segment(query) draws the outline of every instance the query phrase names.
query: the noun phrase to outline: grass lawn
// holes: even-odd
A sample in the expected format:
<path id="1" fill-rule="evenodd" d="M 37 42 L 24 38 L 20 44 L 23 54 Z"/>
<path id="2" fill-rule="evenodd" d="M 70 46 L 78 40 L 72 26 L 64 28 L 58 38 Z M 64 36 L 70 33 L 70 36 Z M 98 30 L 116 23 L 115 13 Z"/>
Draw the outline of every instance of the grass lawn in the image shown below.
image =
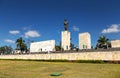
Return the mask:
<path id="1" fill-rule="evenodd" d="M 120 78 L 120 64 L 99 64 L 83 63 L 76 63 L 60 62 L 48 62 L 32 61 L 16 61 L 4 60 L 0 60 L 0 78 Z M 55 72 L 62 73 L 62 75 L 60 76 L 54 77 L 56 76 L 51 76 L 49 75 Z"/>

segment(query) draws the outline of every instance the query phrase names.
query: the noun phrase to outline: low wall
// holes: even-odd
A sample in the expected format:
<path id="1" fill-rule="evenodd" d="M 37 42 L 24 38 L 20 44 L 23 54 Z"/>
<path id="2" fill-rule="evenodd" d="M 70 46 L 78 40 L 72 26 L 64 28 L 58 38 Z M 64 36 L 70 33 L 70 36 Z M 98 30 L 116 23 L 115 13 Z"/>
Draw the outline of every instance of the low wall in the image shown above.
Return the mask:
<path id="1" fill-rule="evenodd" d="M 110 60 L 114 61 L 112 60 L 120 61 L 120 51 L 108 51 L 102 52 L 104 51 L 100 51 L 98 52 L 77 52 L 63 53 L 57 53 L 43 54 L 31 54 L 17 55 L 0 55 L 0 59 L 31 59 L 35 60 L 33 59 L 40 60 L 44 60 L 42 59 L 47 60 L 51 60 L 49 59 L 56 60 L 62 59 L 65 60 Z"/>

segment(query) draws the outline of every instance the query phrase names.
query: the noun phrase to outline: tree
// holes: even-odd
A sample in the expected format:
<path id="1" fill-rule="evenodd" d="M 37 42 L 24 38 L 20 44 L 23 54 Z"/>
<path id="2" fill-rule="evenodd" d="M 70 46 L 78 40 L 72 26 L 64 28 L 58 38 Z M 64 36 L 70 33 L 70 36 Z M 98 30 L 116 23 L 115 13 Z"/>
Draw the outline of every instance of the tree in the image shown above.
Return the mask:
<path id="1" fill-rule="evenodd" d="M 111 47 L 111 43 L 110 43 L 109 39 L 104 36 L 100 36 L 98 40 L 97 39 L 97 43 L 96 48 L 110 48 Z"/>
<path id="2" fill-rule="evenodd" d="M 55 49 L 56 51 L 60 51 L 61 50 L 61 46 L 57 45 L 55 45 Z"/>
<path id="3" fill-rule="evenodd" d="M 0 54 L 4 54 L 4 47 L 0 47 Z"/>
<path id="4" fill-rule="evenodd" d="M 11 46 L 4 46 L 5 52 L 5 54 L 11 54 L 13 50 Z"/>
<path id="5" fill-rule="evenodd" d="M 74 48 L 74 44 L 70 43 L 70 49 L 73 50 Z"/>
<path id="6" fill-rule="evenodd" d="M 61 40 L 59 44 L 60 45 L 55 45 L 55 50 L 57 51 L 61 51 Z"/>
<path id="7" fill-rule="evenodd" d="M 27 50 L 27 46 L 25 42 L 22 38 L 23 37 L 21 37 L 17 39 L 16 42 L 17 50 L 21 50 L 21 52 L 26 51 Z"/>
<path id="8" fill-rule="evenodd" d="M 10 46 L 3 46 L 1 47 L 0 48 L 0 54 L 11 54 L 13 50 L 14 49 Z"/>

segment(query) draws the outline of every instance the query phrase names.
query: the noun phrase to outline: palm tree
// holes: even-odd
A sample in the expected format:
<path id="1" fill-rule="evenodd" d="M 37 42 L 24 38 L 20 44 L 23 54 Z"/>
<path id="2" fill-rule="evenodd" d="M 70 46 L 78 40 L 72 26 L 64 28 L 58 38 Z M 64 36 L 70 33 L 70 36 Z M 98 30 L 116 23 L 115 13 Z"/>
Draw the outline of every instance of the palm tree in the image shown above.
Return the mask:
<path id="1" fill-rule="evenodd" d="M 108 48 L 109 47 L 110 48 L 111 47 L 111 43 L 110 43 L 109 39 L 104 36 L 100 36 L 97 42 L 96 48 Z"/>
<path id="2" fill-rule="evenodd" d="M 17 50 L 21 50 L 21 52 L 25 51 L 27 47 L 26 43 L 25 42 L 22 38 L 23 37 L 21 37 L 17 39 L 16 42 Z"/>
<path id="3" fill-rule="evenodd" d="M 70 43 L 70 47 L 72 51 L 74 47 L 74 44 Z"/>

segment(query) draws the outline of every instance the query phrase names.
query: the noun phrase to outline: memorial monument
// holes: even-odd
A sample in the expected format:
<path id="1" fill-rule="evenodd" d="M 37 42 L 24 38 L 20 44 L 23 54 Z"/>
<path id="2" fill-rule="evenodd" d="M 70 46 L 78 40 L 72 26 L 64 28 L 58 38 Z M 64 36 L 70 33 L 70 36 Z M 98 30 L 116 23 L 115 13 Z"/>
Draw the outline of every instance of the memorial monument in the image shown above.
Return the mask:
<path id="1" fill-rule="evenodd" d="M 62 31 L 61 35 L 62 33 L 61 38 L 61 48 L 64 50 L 70 50 L 70 32 L 68 30 L 68 22 L 65 18 L 64 23 L 64 31 Z"/>
<path id="2" fill-rule="evenodd" d="M 55 40 L 45 40 L 47 41 L 34 42 L 30 44 L 30 53 L 41 52 L 55 51 Z"/>
<path id="3" fill-rule="evenodd" d="M 120 48 L 120 40 L 112 40 L 111 43 L 112 48 Z"/>
<path id="4" fill-rule="evenodd" d="M 80 33 L 79 36 L 79 49 L 91 49 L 91 38 L 89 33 L 87 32 L 83 33 Z"/>

